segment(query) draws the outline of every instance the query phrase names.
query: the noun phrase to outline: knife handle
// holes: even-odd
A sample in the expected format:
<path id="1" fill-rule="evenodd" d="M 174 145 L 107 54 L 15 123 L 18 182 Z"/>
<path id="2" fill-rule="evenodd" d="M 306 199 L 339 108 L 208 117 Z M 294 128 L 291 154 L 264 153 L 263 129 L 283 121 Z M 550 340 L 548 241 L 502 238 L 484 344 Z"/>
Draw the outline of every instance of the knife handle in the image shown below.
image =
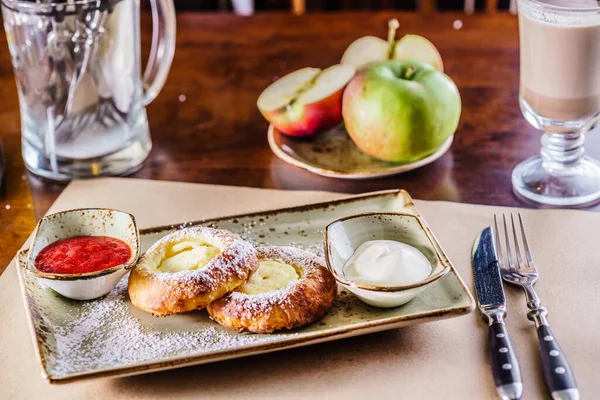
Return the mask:
<path id="1" fill-rule="evenodd" d="M 492 369 L 496 387 L 501 397 L 504 399 L 516 400 L 521 398 L 523 389 L 520 367 L 506 327 L 503 322 L 493 322 L 489 327 L 489 344 Z"/>
<path id="2" fill-rule="evenodd" d="M 577 388 L 576 382 L 570 366 L 562 350 L 548 325 L 542 324 L 537 328 L 537 332 L 544 375 L 547 384 L 554 399 L 579 399 L 579 392 Z"/>

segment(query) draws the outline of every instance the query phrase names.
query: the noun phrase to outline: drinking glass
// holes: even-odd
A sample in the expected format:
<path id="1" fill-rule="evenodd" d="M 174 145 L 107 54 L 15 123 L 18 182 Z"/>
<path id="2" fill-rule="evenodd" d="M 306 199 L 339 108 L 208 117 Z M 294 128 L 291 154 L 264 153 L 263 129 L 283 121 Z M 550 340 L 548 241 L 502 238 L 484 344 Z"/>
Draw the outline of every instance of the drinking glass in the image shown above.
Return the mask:
<path id="1" fill-rule="evenodd" d="M 585 133 L 594 127 L 600 117 L 600 8 L 595 0 L 519 0 L 518 5 L 520 40 L 520 93 L 519 100 L 522 113 L 529 123 L 544 133 L 541 139 L 542 148 L 540 156 L 530 158 L 517 165 L 512 172 L 512 183 L 516 193 L 537 203 L 555 206 L 575 206 L 588 204 L 600 200 L 600 162 L 584 155 Z"/>
<path id="2" fill-rule="evenodd" d="M 138 0 L 0 0 L 4 25 L 18 89 L 21 119 L 23 159 L 28 170 L 37 175 L 59 181 L 97 176 L 125 174 L 138 168 L 150 152 L 151 142 L 145 106 L 155 98 L 164 84 L 173 58 L 175 45 L 175 16 L 173 0 L 151 0 L 153 23 L 153 35 L 149 61 L 143 79 L 141 75 L 140 48 L 140 6 Z"/>

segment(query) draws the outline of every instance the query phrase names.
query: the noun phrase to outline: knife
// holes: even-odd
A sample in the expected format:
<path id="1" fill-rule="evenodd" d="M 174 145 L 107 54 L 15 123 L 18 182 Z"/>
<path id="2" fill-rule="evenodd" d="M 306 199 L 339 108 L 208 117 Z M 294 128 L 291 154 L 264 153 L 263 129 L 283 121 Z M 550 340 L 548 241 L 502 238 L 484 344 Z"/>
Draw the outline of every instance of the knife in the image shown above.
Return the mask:
<path id="1" fill-rule="evenodd" d="M 492 230 L 490 226 L 481 232 L 474 243 L 472 257 L 472 264 L 477 298 L 480 311 L 484 314 L 489 325 L 489 347 L 492 370 L 497 391 L 502 399 L 511 400 L 521 399 L 523 388 L 520 367 L 506 327 L 504 323 L 504 318 L 506 314 L 506 303 L 497 258 L 497 254 Z"/>

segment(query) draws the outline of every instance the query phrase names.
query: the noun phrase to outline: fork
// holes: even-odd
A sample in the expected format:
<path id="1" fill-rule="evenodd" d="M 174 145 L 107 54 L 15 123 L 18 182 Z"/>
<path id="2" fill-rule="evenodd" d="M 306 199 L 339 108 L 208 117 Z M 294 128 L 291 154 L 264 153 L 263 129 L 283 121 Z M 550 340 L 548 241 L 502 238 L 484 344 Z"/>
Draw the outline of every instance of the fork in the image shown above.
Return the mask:
<path id="1" fill-rule="evenodd" d="M 542 306 L 541 302 L 534 289 L 534 285 L 539 277 L 528 242 L 521 214 L 519 212 L 518 217 L 524 254 L 523 258 L 519 244 L 517 230 L 515 226 L 515 220 L 511 213 L 510 218 L 514 247 L 514 259 L 510 241 L 506 216 L 502 214 L 506 251 L 506 263 L 502 250 L 497 217 L 494 214 L 494 238 L 501 275 L 504 281 L 524 289 L 529 311 L 527 315 L 528 319 L 534 322 L 536 327 L 541 356 L 542 365 L 545 379 L 553 399 L 558 400 L 579 400 L 579 393 L 572 370 L 547 321 L 547 310 Z"/>

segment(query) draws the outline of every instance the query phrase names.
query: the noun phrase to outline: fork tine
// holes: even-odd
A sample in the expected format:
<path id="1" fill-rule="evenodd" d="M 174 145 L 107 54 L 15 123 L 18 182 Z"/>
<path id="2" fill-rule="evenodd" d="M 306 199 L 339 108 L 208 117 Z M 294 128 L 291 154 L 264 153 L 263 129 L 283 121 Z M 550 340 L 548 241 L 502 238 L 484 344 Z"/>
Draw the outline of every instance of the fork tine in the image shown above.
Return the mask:
<path id="1" fill-rule="evenodd" d="M 524 225 L 521 214 L 519 212 L 518 214 L 519 222 L 522 235 L 523 244 L 527 263 L 527 267 L 536 271 L 536 269 L 535 265 L 533 261 L 533 257 L 530 249 L 528 243 L 527 237 L 525 232 Z"/>
<path id="2" fill-rule="evenodd" d="M 511 250 L 510 242 L 508 232 L 506 218 L 504 213 L 503 216 L 504 233 L 506 244 L 506 249 L 508 264 L 508 266 L 510 270 L 514 270 L 514 263 L 512 255 Z"/>
<path id="3" fill-rule="evenodd" d="M 510 216 L 511 222 L 514 241 L 515 252 L 517 261 L 516 265 L 516 269 L 520 269 L 520 268 L 523 264 L 523 260 L 521 254 L 519 245 L 518 241 L 517 232 L 514 221 L 513 215 L 511 212 Z"/>
<path id="4" fill-rule="evenodd" d="M 499 232 L 497 218 L 496 214 L 494 214 L 494 243 L 496 247 L 497 251 L 497 256 L 500 269 L 501 268 L 506 268 L 506 266 L 504 260 Z"/>

